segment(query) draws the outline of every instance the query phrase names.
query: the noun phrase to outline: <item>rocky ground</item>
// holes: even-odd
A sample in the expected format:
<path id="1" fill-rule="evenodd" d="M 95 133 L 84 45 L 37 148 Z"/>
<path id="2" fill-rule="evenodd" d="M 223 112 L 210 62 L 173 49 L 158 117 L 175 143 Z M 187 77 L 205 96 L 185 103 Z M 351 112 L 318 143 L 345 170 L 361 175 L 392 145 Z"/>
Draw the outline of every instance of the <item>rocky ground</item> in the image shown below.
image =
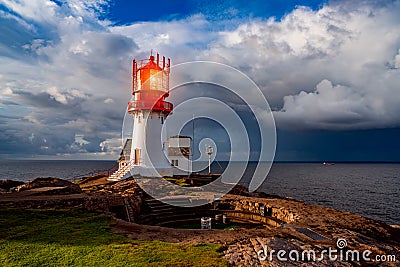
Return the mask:
<path id="1" fill-rule="evenodd" d="M 228 230 L 199 230 L 177 229 L 144 225 L 133 223 L 136 213 L 140 213 L 143 193 L 133 180 L 127 180 L 119 182 L 108 182 L 105 177 L 87 177 L 76 183 L 71 183 L 60 179 L 52 178 L 36 179 L 25 184 L 6 182 L 0 182 L 0 207 L 37 208 L 55 208 L 78 207 L 93 211 L 102 212 L 115 215 L 115 207 L 124 206 L 127 200 L 132 208 L 130 221 L 114 218 L 115 224 L 111 231 L 126 235 L 134 239 L 151 240 L 158 240 L 177 243 L 202 243 L 206 242 L 222 244 L 224 257 L 232 266 L 400 266 L 400 228 L 392 226 L 357 215 L 319 206 L 312 205 L 295 200 L 268 196 L 261 194 L 249 194 L 242 188 L 235 188 L 234 194 L 227 194 L 219 204 L 231 207 L 233 212 L 240 212 L 244 218 L 259 219 L 262 206 L 279 222 L 274 228 L 266 223 L 262 226 L 239 228 Z M 386 260 L 393 255 L 397 261 L 389 262 L 376 261 L 367 262 L 362 260 L 362 254 L 366 251 L 372 251 L 367 257 L 375 261 L 377 255 L 381 257 L 385 256 Z M 332 259 L 336 255 L 337 259 L 333 261 L 325 251 L 330 249 L 338 251 L 330 255 Z M 350 259 L 357 250 L 360 254 L 360 261 Z M 316 261 L 307 258 L 309 251 L 315 252 Z M 301 254 L 305 252 L 303 260 Z"/>

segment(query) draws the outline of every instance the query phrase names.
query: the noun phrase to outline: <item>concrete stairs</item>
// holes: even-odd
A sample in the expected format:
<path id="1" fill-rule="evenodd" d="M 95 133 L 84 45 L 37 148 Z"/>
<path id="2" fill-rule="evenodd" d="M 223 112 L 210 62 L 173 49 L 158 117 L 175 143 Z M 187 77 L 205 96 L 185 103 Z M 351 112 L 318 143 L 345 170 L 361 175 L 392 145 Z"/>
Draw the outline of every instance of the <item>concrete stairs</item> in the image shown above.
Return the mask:
<path id="1" fill-rule="evenodd" d="M 143 211 L 138 219 L 138 223 L 150 225 L 163 226 L 172 226 L 172 227 L 185 222 L 196 221 L 200 221 L 201 217 L 206 216 L 212 217 L 215 213 L 215 211 L 211 209 L 209 205 L 202 206 L 198 207 L 182 207 L 170 205 L 154 199 L 145 199 L 142 207 Z M 180 201 L 184 202 L 188 200 L 185 199 L 179 199 L 175 201 L 177 205 Z"/>
<path id="2" fill-rule="evenodd" d="M 112 174 L 111 174 L 107 180 L 112 181 L 118 181 L 123 180 L 125 175 L 127 175 L 134 166 L 134 161 L 130 161 L 128 164 L 123 167 L 118 169 Z"/>

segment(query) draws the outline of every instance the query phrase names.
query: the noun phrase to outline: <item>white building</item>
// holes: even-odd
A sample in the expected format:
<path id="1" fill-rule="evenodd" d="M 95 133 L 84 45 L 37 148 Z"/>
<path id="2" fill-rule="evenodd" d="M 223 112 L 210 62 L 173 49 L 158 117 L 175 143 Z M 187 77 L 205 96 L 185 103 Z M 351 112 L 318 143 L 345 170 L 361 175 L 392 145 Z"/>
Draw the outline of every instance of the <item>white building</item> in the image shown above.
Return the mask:
<path id="1" fill-rule="evenodd" d="M 192 172 L 191 151 L 191 146 L 192 138 L 187 136 L 171 136 L 168 140 L 168 159 L 170 163 L 173 168 L 173 175 L 188 175 Z"/>

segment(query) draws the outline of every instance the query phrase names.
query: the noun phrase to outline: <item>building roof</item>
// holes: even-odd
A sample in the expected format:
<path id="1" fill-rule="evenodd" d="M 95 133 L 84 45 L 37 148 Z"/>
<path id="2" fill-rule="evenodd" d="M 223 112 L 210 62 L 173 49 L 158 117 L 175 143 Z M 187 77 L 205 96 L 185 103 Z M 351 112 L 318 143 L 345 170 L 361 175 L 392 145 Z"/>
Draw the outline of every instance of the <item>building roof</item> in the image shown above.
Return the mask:
<path id="1" fill-rule="evenodd" d="M 120 156 L 118 160 L 120 161 L 122 160 L 126 161 L 130 161 L 130 157 L 132 144 L 132 139 L 127 139 L 125 142 L 123 149 L 121 151 Z"/>
<path id="2" fill-rule="evenodd" d="M 187 138 L 192 139 L 192 137 L 188 136 L 179 135 L 176 135 L 168 137 L 171 138 Z"/>

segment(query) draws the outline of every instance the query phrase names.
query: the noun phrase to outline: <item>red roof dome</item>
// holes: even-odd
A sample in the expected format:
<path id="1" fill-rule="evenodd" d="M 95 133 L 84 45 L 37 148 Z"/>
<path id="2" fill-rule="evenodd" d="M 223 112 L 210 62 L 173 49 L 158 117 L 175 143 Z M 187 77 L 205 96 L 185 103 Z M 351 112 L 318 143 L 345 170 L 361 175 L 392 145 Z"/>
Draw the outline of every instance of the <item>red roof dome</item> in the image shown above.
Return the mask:
<path id="1" fill-rule="evenodd" d="M 154 56 L 151 55 L 149 58 L 149 62 L 140 68 L 141 69 L 155 69 L 161 71 L 162 69 L 161 67 L 157 65 L 154 61 Z"/>

